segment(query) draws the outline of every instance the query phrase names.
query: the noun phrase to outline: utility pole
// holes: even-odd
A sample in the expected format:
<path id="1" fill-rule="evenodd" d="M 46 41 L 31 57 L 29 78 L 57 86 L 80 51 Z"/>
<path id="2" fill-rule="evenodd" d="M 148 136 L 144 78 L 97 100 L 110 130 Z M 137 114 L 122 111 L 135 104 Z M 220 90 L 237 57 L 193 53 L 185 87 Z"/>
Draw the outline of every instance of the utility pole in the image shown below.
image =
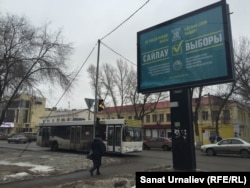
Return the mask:
<path id="1" fill-rule="evenodd" d="M 96 127 L 97 109 L 97 105 L 98 101 L 97 96 L 98 89 L 98 85 L 99 69 L 99 64 L 100 48 L 100 39 L 98 39 L 98 49 L 97 60 L 96 75 L 95 91 L 95 97 L 94 112 L 94 117 L 93 132 L 93 138 L 95 138 Z"/>

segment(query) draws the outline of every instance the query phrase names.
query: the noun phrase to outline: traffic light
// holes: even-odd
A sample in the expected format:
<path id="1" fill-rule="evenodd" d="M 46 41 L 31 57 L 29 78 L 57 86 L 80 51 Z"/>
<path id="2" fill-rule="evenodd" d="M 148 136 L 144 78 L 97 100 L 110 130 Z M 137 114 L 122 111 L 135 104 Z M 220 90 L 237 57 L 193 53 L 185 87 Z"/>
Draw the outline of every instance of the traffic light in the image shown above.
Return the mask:
<path id="1" fill-rule="evenodd" d="M 98 112 L 102 112 L 100 111 L 104 110 L 104 100 L 103 99 L 99 99 L 98 104 Z"/>

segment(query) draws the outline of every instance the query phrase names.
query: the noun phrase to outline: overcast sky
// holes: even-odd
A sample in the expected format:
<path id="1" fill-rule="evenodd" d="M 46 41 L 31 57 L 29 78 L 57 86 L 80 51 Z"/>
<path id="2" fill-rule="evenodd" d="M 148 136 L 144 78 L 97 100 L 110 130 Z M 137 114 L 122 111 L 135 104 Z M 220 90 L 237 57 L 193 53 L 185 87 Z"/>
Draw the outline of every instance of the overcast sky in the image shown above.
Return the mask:
<path id="1" fill-rule="evenodd" d="M 74 53 L 71 57 L 68 63 L 72 70 L 78 69 L 85 63 L 74 84 L 75 86 L 70 93 L 66 95 L 59 101 L 63 93 L 63 91 L 53 86 L 47 85 L 42 88 L 45 96 L 47 98 L 46 107 L 52 107 L 57 105 L 58 108 L 87 108 L 84 98 L 90 98 L 94 99 L 94 94 L 90 88 L 88 76 L 86 72 L 87 67 L 91 64 L 97 65 L 97 41 L 105 36 L 133 14 L 138 9 L 145 4 L 142 8 L 120 27 L 101 41 L 136 65 L 136 58 L 137 54 L 136 47 L 136 38 L 137 32 L 193 11 L 204 7 L 219 1 L 213 0 L 153 0 L 149 1 L 145 0 L 0 0 L 0 14 L 8 13 L 26 17 L 34 26 L 41 26 L 42 24 L 50 22 L 50 28 L 54 30 L 62 29 L 65 40 L 73 43 Z M 236 40 L 243 36 L 250 38 L 250 25 L 248 20 L 250 17 L 250 0 L 227 0 L 231 14 L 232 39 Z M 116 60 L 122 58 L 105 47 L 101 45 L 100 56 L 100 66 L 104 63 L 116 63 Z M 93 47 L 95 49 L 87 61 L 87 59 Z"/>

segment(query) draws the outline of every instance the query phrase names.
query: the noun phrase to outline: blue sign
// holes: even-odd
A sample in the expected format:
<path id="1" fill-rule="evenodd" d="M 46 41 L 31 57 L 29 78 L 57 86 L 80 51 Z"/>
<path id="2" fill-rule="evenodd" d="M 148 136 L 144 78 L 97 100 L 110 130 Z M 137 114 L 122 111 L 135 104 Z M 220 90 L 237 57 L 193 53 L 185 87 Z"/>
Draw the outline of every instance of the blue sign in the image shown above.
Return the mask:
<path id="1" fill-rule="evenodd" d="M 228 6 L 224 0 L 201 9 L 195 11 L 174 19 L 144 30 L 137 33 L 137 39 L 138 47 L 137 51 L 138 81 L 138 91 L 143 93 L 163 91 L 186 87 L 191 87 L 229 82 L 234 80 L 234 71 L 232 57 L 232 42 Z"/>

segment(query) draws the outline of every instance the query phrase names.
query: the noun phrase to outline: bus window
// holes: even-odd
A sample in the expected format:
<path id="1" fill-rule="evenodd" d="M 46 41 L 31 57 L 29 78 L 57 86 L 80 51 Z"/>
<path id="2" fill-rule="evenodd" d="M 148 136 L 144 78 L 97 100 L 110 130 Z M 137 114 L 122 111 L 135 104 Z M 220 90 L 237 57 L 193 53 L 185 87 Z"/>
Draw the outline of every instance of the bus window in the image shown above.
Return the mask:
<path id="1" fill-rule="evenodd" d="M 126 127 L 124 128 L 123 137 L 123 141 L 129 142 L 132 141 L 141 141 L 142 139 L 142 135 L 141 128 L 133 127 Z"/>
<path id="2" fill-rule="evenodd" d="M 84 140 L 91 140 L 93 138 L 93 134 L 92 131 L 93 133 L 93 128 L 90 126 L 86 126 L 88 127 L 82 127 L 82 135 L 81 139 Z"/>
<path id="3" fill-rule="evenodd" d="M 122 140 L 128 142 L 131 141 L 131 137 L 130 133 L 126 128 L 124 132 L 125 133 L 123 138 L 126 138 L 124 139 Z"/>
<path id="4" fill-rule="evenodd" d="M 51 136 L 55 136 L 66 139 L 69 139 L 70 135 L 69 132 L 70 134 L 70 127 L 68 126 L 59 126 L 55 127 L 52 127 L 51 130 Z"/>
<path id="5" fill-rule="evenodd" d="M 137 141 L 142 141 L 142 132 L 141 128 L 134 128 L 134 136 L 135 134 L 134 140 Z"/>

